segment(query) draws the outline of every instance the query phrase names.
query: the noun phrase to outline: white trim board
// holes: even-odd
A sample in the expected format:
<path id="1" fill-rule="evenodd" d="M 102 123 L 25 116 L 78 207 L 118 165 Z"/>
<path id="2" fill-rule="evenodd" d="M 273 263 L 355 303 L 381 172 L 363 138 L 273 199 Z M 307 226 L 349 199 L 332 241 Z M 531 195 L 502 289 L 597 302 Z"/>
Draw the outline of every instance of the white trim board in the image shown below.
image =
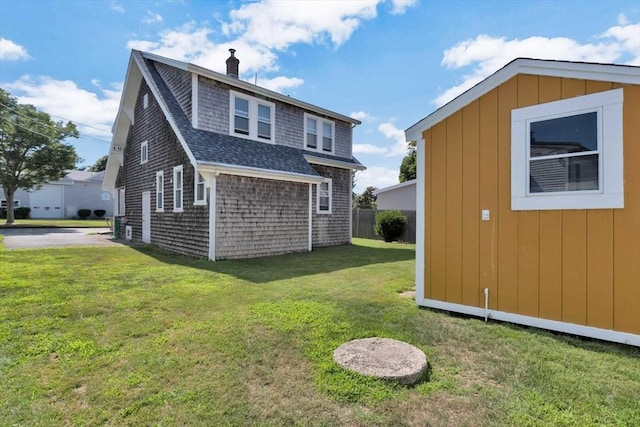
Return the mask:
<path id="1" fill-rule="evenodd" d="M 502 321 L 570 334 L 640 347 L 640 335 L 604 329 L 564 322 L 545 319 L 500 311 L 490 309 L 487 311 L 483 308 L 452 303 L 429 299 L 419 299 L 416 294 L 416 302 L 421 306 L 460 313 L 480 317 L 488 316 L 489 319 Z"/>
<path id="2" fill-rule="evenodd" d="M 518 74 L 526 74 L 543 76 L 558 77 L 633 84 L 640 85 L 640 67 L 619 65 L 547 60 L 524 58 L 517 58 L 487 78 L 405 130 L 405 137 L 407 141 L 418 140 L 423 131 L 433 126 Z"/>

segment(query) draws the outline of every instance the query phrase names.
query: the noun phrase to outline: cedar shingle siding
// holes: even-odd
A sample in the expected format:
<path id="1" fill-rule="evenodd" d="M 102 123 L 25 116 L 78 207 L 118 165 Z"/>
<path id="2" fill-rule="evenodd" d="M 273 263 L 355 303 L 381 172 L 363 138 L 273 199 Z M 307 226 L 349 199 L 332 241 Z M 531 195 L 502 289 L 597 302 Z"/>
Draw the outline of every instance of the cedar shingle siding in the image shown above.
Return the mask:
<path id="1" fill-rule="evenodd" d="M 313 185 L 313 246 L 318 247 L 345 244 L 350 243 L 350 223 L 351 213 L 350 209 L 351 185 L 351 175 L 349 170 L 314 165 L 314 169 L 316 169 L 320 175 L 332 179 L 332 214 L 321 214 L 317 213 L 317 186 Z"/>
<path id="2" fill-rule="evenodd" d="M 216 259 L 244 258 L 304 251 L 308 249 L 308 184 L 237 176 L 220 175 L 217 180 L 216 223 Z"/>

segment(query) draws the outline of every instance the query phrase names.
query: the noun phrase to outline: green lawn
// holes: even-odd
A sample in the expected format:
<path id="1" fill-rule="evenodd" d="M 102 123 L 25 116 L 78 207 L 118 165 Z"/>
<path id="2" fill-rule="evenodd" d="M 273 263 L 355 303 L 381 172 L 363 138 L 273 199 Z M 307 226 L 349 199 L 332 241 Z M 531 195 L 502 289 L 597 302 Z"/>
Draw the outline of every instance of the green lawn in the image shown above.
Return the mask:
<path id="1" fill-rule="evenodd" d="M 414 286 L 414 246 L 357 239 L 354 245 L 256 260 L 207 262 L 171 255 L 149 246 L 0 251 L 0 425 L 205 425 L 396 426 L 409 425 L 478 426 L 507 425 L 640 426 L 640 349 L 574 338 L 505 324 L 490 323 L 417 308 L 412 300 L 399 294 Z M 377 336 L 402 339 L 424 350 L 432 367 L 427 377 L 413 388 L 380 381 L 345 372 L 332 362 L 332 351 L 348 339 Z"/>
<path id="2" fill-rule="evenodd" d="M 73 219 L 16 219 L 13 225 L 6 225 L 6 219 L 0 219 L 0 228 L 10 227 L 15 228 L 27 228 L 36 227 L 41 228 L 45 227 L 60 228 L 67 228 L 71 227 L 76 228 L 80 228 L 109 227 L 109 224 L 106 219 L 89 219 L 85 220 Z"/>

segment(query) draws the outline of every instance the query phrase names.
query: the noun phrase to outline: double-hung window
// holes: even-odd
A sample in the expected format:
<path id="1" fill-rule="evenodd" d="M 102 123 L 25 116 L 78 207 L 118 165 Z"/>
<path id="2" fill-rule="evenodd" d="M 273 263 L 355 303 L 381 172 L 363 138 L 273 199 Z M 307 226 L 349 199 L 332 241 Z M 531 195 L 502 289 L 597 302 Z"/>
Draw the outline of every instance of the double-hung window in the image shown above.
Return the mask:
<path id="1" fill-rule="evenodd" d="M 156 174 L 156 212 L 164 212 L 164 178 L 163 171 L 157 171 Z"/>
<path id="2" fill-rule="evenodd" d="M 624 206 L 623 182 L 622 135 L 622 113 L 623 93 L 622 88 L 518 109 L 512 111 L 512 161 L 511 166 L 512 190 L 512 210 L 575 209 L 619 208 Z"/>
<path id="3" fill-rule="evenodd" d="M 143 164 L 148 162 L 148 141 L 144 140 L 141 144 L 140 149 L 140 163 Z"/>
<path id="4" fill-rule="evenodd" d="M 205 181 L 203 176 L 196 169 L 195 174 L 195 180 L 194 187 L 195 191 L 194 198 L 194 205 L 205 205 L 206 203 Z"/>
<path id="5" fill-rule="evenodd" d="M 173 183 L 174 203 L 173 212 L 183 212 L 183 167 L 184 166 L 180 165 L 173 168 Z"/>
<path id="6" fill-rule="evenodd" d="M 317 185 L 317 199 L 316 203 L 317 207 L 317 213 L 330 214 L 332 211 L 332 180 L 329 178 L 325 178 L 323 182 Z"/>
<path id="7" fill-rule="evenodd" d="M 304 143 L 305 149 L 322 152 L 329 154 L 334 154 L 335 136 L 335 126 L 334 122 L 315 116 L 304 114 L 304 133 L 305 141 Z"/>
<path id="8" fill-rule="evenodd" d="M 265 142 L 274 142 L 274 138 L 275 104 L 265 100 L 256 98 L 234 91 L 230 91 L 230 134 L 236 136 L 242 137 Z"/>

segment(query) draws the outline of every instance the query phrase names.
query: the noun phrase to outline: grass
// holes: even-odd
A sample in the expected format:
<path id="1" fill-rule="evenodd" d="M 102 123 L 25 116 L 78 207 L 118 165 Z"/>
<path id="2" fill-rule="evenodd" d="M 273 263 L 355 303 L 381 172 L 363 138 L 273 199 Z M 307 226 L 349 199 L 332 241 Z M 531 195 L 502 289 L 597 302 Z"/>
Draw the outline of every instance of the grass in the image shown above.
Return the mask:
<path id="1" fill-rule="evenodd" d="M 73 219 L 18 219 L 11 225 L 7 225 L 5 220 L 0 219 L 0 228 L 99 228 L 101 227 L 108 228 L 109 224 L 106 219 L 89 219 L 85 220 Z"/>
<path id="2" fill-rule="evenodd" d="M 171 255 L 151 246 L 0 251 L 0 425 L 285 425 L 318 426 L 349 425 L 623 426 L 640 425 L 640 351 L 636 348 L 574 338 L 506 324 L 490 323 L 419 308 L 400 293 L 413 288 L 414 246 L 356 239 L 354 245 L 255 260 L 209 262 Z M 424 350 L 430 363 L 430 371 L 422 381 L 411 387 L 380 381 L 344 371 L 332 361 L 332 350 L 349 339 L 378 336 L 402 339 Z"/>

